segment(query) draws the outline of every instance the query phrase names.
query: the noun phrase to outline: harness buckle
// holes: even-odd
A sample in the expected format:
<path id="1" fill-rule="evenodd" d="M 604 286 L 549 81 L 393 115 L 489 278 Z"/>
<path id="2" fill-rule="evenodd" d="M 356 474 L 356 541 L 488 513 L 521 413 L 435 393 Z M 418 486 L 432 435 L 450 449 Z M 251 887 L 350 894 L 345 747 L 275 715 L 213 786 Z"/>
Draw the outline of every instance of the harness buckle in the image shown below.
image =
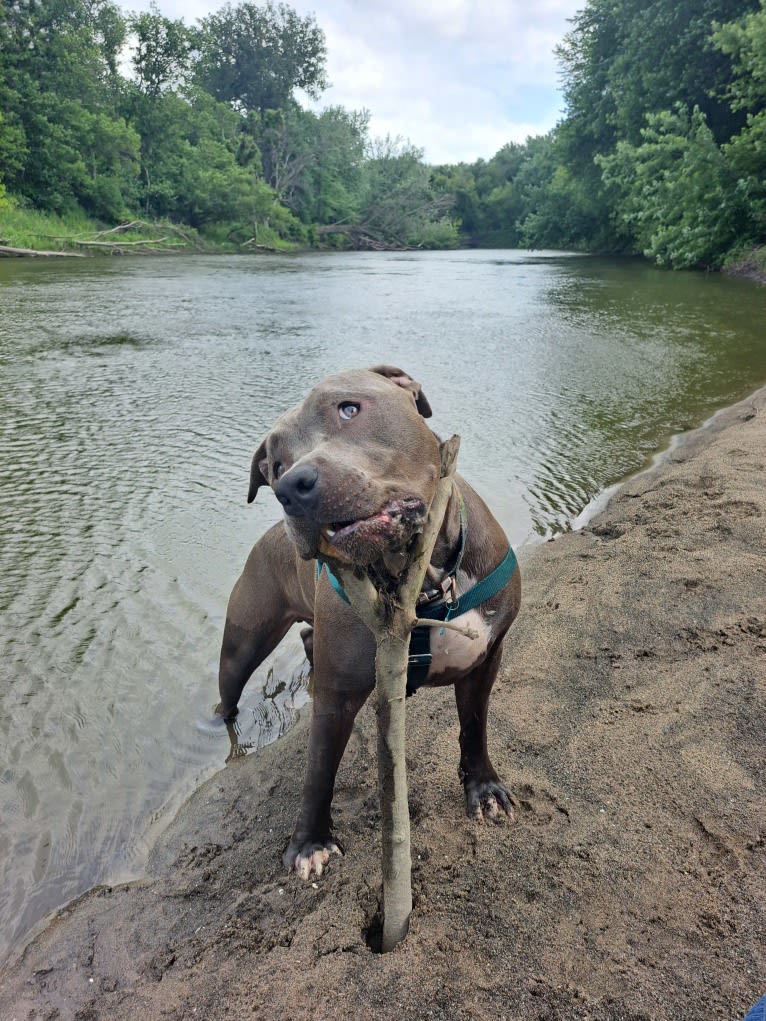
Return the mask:
<path id="1" fill-rule="evenodd" d="M 455 575 L 449 575 L 440 582 L 440 587 L 444 601 L 447 606 L 452 606 L 456 602 L 457 596 L 457 584 Z"/>

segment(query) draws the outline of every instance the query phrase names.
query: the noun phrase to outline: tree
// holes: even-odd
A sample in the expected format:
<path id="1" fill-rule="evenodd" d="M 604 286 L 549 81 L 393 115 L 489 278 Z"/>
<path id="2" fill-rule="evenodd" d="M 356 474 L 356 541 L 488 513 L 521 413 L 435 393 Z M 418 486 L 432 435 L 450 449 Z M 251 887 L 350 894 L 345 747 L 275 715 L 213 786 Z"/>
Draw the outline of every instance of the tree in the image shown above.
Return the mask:
<path id="1" fill-rule="evenodd" d="M 134 73 L 134 84 L 123 90 L 123 109 L 140 134 L 141 202 L 146 215 L 171 215 L 179 183 L 179 174 L 188 154 L 185 150 L 189 132 L 187 103 L 175 92 L 188 70 L 190 46 L 189 32 L 182 20 L 174 21 L 161 15 L 153 3 L 149 11 L 131 16 L 129 23 L 133 44 L 131 63 Z"/>
<path id="2" fill-rule="evenodd" d="M 191 44 L 189 31 L 181 20 L 174 21 L 161 15 L 153 3 L 149 11 L 133 15 L 129 22 L 129 28 L 135 39 L 135 43 L 131 60 L 139 90 L 151 100 L 155 100 L 162 91 L 178 86 L 183 80 L 188 69 Z"/>
<path id="3" fill-rule="evenodd" d="M 242 111 L 285 110 L 297 89 L 301 89 L 316 99 L 326 87 L 325 63 L 326 55 L 324 34 L 311 15 L 303 19 L 287 5 L 268 2 L 262 7 L 245 1 L 236 7 L 227 4 L 220 11 L 201 20 L 195 39 L 197 54 L 195 70 L 197 82 L 217 99 L 230 103 Z"/>
<path id="4" fill-rule="evenodd" d="M 126 30 L 118 8 L 108 0 L 8 0 L 0 10 L 0 97 L 4 110 L 0 171 L 9 190 L 43 208 L 59 212 L 81 205 L 95 215 L 109 217 L 130 202 L 128 185 L 136 152 L 136 138 L 114 109 L 118 87 L 116 60 Z"/>
<path id="5" fill-rule="evenodd" d="M 717 145 L 703 113 L 697 106 L 689 113 L 680 103 L 675 110 L 648 115 L 639 146 L 623 140 L 618 143 L 614 154 L 598 158 L 607 185 L 614 190 L 617 212 L 629 226 L 639 250 L 659 264 L 678 268 L 719 266 L 725 254 L 746 228 L 747 215 L 745 199 L 721 149 Z"/>
<path id="6" fill-rule="evenodd" d="M 750 223 L 749 235 L 742 238 L 743 243 L 763 241 L 766 236 L 766 0 L 761 0 L 761 9 L 733 22 L 717 26 L 713 36 L 714 45 L 731 59 L 733 72 L 727 95 L 732 107 L 746 115 L 746 123 L 723 149 L 737 178 L 739 191 L 746 196 Z"/>
<path id="7" fill-rule="evenodd" d="M 477 188 L 475 167 L 462 163 L 456 166 L 442 166 L 431 172 L 431 184 L 435 194 L 452 196 L 454 221 L 461 235 L 473 241 L 478 240 L 483 228 L 483 207 Z M 485 161 L 479 160 L 476 166 L 483 165 Z"/>
<path id="8" fill-rule="evenodd" d="M 726 95 L 734 109 L 746 111 L 752 115 L 757 114 L 766 109 L 766 0 L 761 0 L 760 9 L 732 22 L 714 25 L 713 42 L 715 47 L 730 58 L 732 63 L 732 73 Z"/>
<path id="9" fill-rule="evenodd" d="M 367 132 L 368 115 L 366 111 L 350 112 L 340 107 L 328 108 L 318 115 L 292 104 L 287 109 L 267 112 L 262 119 L 259 135 L 265 179 L 274 189 L 280 200 L 305 223 L 325 224 L 354 217 L 359 210 Z"/>
<path id="10" fill-rule="evenodd" d="M 311 140 L 313 158 L 306 174 L 302 206 L 299 210 L 304 221 L 325 224 L 358 215 L 364 183 L 364 164 L 369 118 L 369 111 L 348 111 L 337 105 L 326 109 L 314 121 L 315 128 Z"/>
<path id="11" fill-rule="evenodd" d="M 557 51 L 562 70 L 568 120 L 575 121 L 579 133 L 589 141 L 593 152 L 608 152 L 619 139 L 638 145 L 647 113 L 670 109 L 678 102 L 690 108 L 699 106 L 719 144 L 732 134 L 732 109 L 721 98 L 731 78 L 731 65 L 724 55 L 710 44 L 714 22 L 728 21 L 758 7 L 758 0 L 639 0 L 589 0 L 573 19 L 574 27 Z"/>
<path id="12" fill-rule="evenodd" d="M 452 227 L 445 217 L 452 210 L 453 202 L 450 196 L 436 193 L 431 186 L 431 171 L 423 162 L 423 151 L 397 136 L 374 139 L 368 148 L 365 175 L 366 180 L 363 204 L 359 216 L 360 223 L 369 234 L 390 242 L 406 245 L 421 243 L 422 235 L 439 237 L 439 230 L 433 236 L 431 229 L 435 224 Z"/>

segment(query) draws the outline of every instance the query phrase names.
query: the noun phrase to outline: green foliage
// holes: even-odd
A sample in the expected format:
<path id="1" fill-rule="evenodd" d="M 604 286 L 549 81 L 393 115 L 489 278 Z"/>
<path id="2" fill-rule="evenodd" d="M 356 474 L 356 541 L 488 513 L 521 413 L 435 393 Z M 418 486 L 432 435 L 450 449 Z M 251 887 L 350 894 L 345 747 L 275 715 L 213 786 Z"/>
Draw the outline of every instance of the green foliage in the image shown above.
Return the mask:
<path id="1" fill-rule="evenodd" d="M 700 106 L 719 144 L 731 135 L 732 110 L 720 98 L 730 79 L 731 63 L 710 44 L 714 21 L 726 22 L 758 7 L 758 0 L 673 0 L 589 0 L 573 19 L 574 27 L 557 51 L 562 67 L 569 119 L 577 121 L 578 134 L 598 152 L 607 152 L 619 139 L 638 145 L 646 114 L 672 108 L 677 102 L 687 107 Z"/>
<path id="2" fill-rule="evenodd" d="M 23 170 L 28 154 L 25 134 L 22 126 L 12 114 L 8 117 L 3 115 L 2 108 L 2 103 L 0 103 L 0 181 L 13 179 Z M 0 100 L 4 92 L 7 97 L 10 90 L 4 89 L 0 80 Z"/>
<path id="3" fill-rule="evenodd" d="M 282 3 L 275 6 L 271 0 L 261 7 L 246 1 L 233 8 L 230 3 L 202 20 L 194 37 L 197 54 L 195 73 L 199 85 L 219 100 L 231 103 L 243 111 L 283 110 L 287 107 L 296 89 L 302 89 L 315 98 L 326 88 L 324 35 L 312 16 L 301 18 L 293 9 Z"/>
<path id="4" fill-rule="evenodd" d="M 432 186 L 430 169 L 422 162 L 422 151 L 400 138 L 387 137 L 383 139 L 377 139 L 368 146 L 359 222 L 369 234 L 392 244 L 435 247 L 441 238 L 446 244 L 453 238 L 453 228 L 447 214 L 451 212 L 453 203 L 450 195 L 436 193 Z"/>
<path id="5" fill-rule="evenodd" d="M 305 222 L 329 223 L 353 219 L 359 212 L 365 177 L 365 154 L 369 116 L 366 111 L 349 112 L 340 107 L 331 107 L 309 120 L 310 130 L 306 133 L 310 157 L 301 180 L 301 187 L 295 202 L 287 202 Z"/>
<path id="6" fill-rule="evenodd" d="M 766 232 L 766 0 L 615 0 L 587 0 L 558 50 L 568 110 L 564 119 L 547 137 L 529 139 L 524 146 L 507 146 L 489 161 L 442 173 L 454 191 L 463 233 L 478 242 L 581 249 L 641 252 L 664 266 L 720 266 L 730 248 L 762 241 Z"/>
<path id="7" fill-rule="evenodd" d="M 761 0 L 761 9 L 731 23 L 717 26 L 713 36 L 714 45 L 731 58 L 733 74 L 727 94 L 733 108 L 746 114 L 746 123 L 723 149 L 737 179 L 738 189 L 746 196 L 750 225 L 749 238 L 762 239 L 766 236 L 766 0 Z"/>
<path id="8" fill-rule="evenodd" d="M 259 138 L 262 151 L 264 176 L 280 200 L 304 223 L 330 223 L 342 220 L 352 220 L 358 211 L 362 185 L 368 116 L 366 112 L 350 113 L 339 107 L 328 108 L 318 115 L 291 104 L 284 110 L 268 111 L 261 120 Z"/>
<path id="9" fill-rule="evenodd" d="M 761 0 L 760 9 L 726 24 L 715 24 L 712 39 L 715 48 L 730 57 L 733 73 L 726 94 L 734 110 L 758 111 L 763 109 L 766 99 L 766 0 Z"/>
<path id="10" fill-rule="evenodd" d="M 5 206 L 0 205 L 0 243 L 20 248 L 37 249 L 55 249 L 65 247 L 63 239 L 95 231 L 98 225 L 79 210 L 64 216 L 25 208 L 6 196 Z"/>
<path id="11" fill-rule="evenodd" d="M 11 0 L 3 6 L 0 23 L 0 94 L 4 115 L 0 136 L 0 173 L 9 191 L 44 208 L 60 212 L 80 205 L 105 219 L 120 214 L 129 203 L 132 166 L 137 151 L 136 136 L 114 111 L 115 61 L 124 37 L 124 24 L 118 9 L 107 0 Z"/>
<path id="12" fill-rule="evenodd" d="M 161 15 L 153 3 L 149 11 L 133 15 L 129 22 L 129 28 L 135 40 L 131 60 L 139 90 L 149 98 L 156 99 L 163 91 L 181 83 L 188 71 L 191 47 L 190 33 L 182 21 L 174 21 Z"/>
<path id="13" fill-rule="evenodd" d="M 416 225 L 414 230 L 409 233 L 409 243 L 414 247 L 427 250 L 447 250 L 459 247 L 460 239 L 458 224 L 446 216 L 438 220 L 421 222 Z"/>
<path id="14" fill-rule="evenodd" d="M 746 218 L 746 203 L 722 151 L 716 144 L 703 112 L 695 107 L 691 114 L 679 105 L 675 110 L 649 115 L 639 146 L 623 141 L 618 143 L 614 154 L 596 159 L 603 170 L 605 184 L 614 190 L 617 215 L 623 218 L 643 253 L 660 264 L 678 268 L 697 266 L 718 267 L 729 249 L 741 235 Z"/>
<path id="15" fill-rule="evenodd" d="M 461 243 L 637 252 L 671 267 L 719 266 L 731 248 L 751 247 L 766 242 L 766 0 L 585 0 L 558 51 L 568 109 L 552 133 L 503 146 L 490 160 L 429 169 L 419 148 L 400 139 L 369 140 L 369 114 L 332 107 L 319 113 L 298 106 L 300 91 L 317 98 L 326 86 L 324 36 L 313 16 L 302 17 L 283 3 L 229 3 L 193 26 L 165 17 L 157 7 L 125 17 L 113 0 L 0 0 L 0 205 L 5 219 L 32 207 L 64 218 L 85 214 L 110 224 L 123 219 L 157 218 L 191 225 L 222 243 L 276 248 L 298 244 L 446 247 Z"/>
<path id="16" fill-rule="evenodd" d="M 53 213 L 71 215 L 79 208 L 109 223 L 138 216 L 186 223 L 222 241 L 271 247 L 317 241 L 319 226 L 334 225 L 345 245 L 362 237 L 348 232 L 357 228 L 380 244 L 454 245 L 457 229 L 444 215 L 453 202 L 450 194 L 433 192 L 420 151 L 390 143 L 386 152 L 370 145 L 367 135 L 368 114 L 332 107 L 319 114 L 301 109 L 293 97 L 297 89 L 316 97 L 326 85 L 324 36 L 312 17 L 301 18 L 285 4 L 228 4 L 192 28 L 164 16 L 157 7 L 124 18 L 110 0 L 7 0 L 0 12 L 0 179 L 22 202 Z M 124 78 L 117 69 L 117 55 L 127 38 L 131 79 Z"/>

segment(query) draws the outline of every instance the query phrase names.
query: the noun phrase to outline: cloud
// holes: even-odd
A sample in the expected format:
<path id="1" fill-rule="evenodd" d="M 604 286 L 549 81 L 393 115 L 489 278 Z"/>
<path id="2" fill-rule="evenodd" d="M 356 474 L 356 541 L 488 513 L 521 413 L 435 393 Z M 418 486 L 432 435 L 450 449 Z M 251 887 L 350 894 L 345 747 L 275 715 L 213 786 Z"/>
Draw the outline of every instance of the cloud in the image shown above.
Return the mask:
<path id="1" fill-rule="evenodd" d="M 424 150 L 430 163 L 469 161 L 490 157 L 505 143 L 548 132 L 560 117 L 562 105 L 554 49 L 569 28 L 568 21 L 583 4 L 579 0 L 451 0 L 326 0 L 320 5 L 310 0 L 293 0 L 290 4 L 302 17 L 312 13 L 327 37 L 327 69 L 331 85 L 317 104 L 305 103 L 318 108 L 333 105 L 369 110 L 371 136 L 402 136 Z M 192 22 L 222 5 L 202 0 L 158 0 L 163 15 Z M 150 0 L 135 0 L 131 7 L 147 8 Z"/>

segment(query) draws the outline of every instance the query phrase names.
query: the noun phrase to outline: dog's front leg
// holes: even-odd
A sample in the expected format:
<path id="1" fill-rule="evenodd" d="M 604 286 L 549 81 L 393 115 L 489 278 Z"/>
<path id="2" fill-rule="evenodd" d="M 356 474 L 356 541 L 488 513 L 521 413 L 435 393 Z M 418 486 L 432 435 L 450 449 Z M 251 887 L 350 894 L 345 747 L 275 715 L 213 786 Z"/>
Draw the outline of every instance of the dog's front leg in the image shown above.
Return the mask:
<path id="1" fill-rule="evenodd" d="M 220 701 L 215 713 L 230 721 L 237 715 L 237 705 L 245 685 L 254 671 L 277 646 L 295 622 L 312 620 L 314 579 L 312 565 L 298 564 L 294 548 L 285 533 L 284 525 L 280 522 L 269 530 L 255 545 L 249 555 L 242 573 L 236 583 L 229 599 L 220 657 L 219 676 Z"/>
<path id="2" fill-rule="evenodd" d="M 307 880 L 312 873 L 320 875 L 332 853 L 341 853 L 332 833 L 331 806 L 337 771 L 353 728 L 355 718 L 375 685 L 375 644 L 371 634 L 348 605 L 344 604 L 323 575 L 317 588 L 315 624 L 312 640 L 313 662 L 313 703 L 306 772 L 300 811 L 294 832 L 283 857 L 284 864 Z"/>
<path id="3" fill-rule="evenodd" d="M 352 730 L 355 717 L 369 694 L 366 690 L 363 694 L 341 697 L 334 693 L 330 698 L 315 693 L 313 705 L 306 771 L 300 812 L 292 837 L 283 855 L 283 861 L 288 870 L 294 868 L 300 877 L 306 880 L 313 874 L 320 876 L 331 855 L 342 853 L 332 834 L 331 806 L 337 770 Z"/>

